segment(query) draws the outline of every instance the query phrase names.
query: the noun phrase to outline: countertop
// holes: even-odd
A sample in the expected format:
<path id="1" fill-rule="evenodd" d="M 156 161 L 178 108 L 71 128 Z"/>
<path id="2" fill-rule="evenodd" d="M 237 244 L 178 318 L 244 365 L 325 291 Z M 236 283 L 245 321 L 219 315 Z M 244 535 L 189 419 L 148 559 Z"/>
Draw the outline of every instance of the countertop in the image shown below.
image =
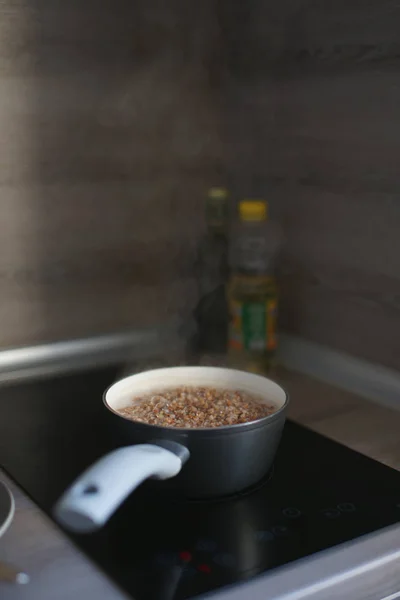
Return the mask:
<path id="1" fill-rule="evenodd" d="M 0 597 L 4 600 L 65 600 L 76 598 L 120 600 L 127 597 L 109 581 L 61 532 L 0 470 L 0 479 L 10 485 L 16 500 L 16 515 L 10 528 L 0 540 L 0 561 L 8 562 L 27 572 L 31 578 L 30 583 L 24 586 L 0 582 Z M 294 372 L 280 371 L 277 378 L 289 392 L 291 399 L 288 417 L 400 471 L 400 413 L 369 402 L 352 394 Z"/>

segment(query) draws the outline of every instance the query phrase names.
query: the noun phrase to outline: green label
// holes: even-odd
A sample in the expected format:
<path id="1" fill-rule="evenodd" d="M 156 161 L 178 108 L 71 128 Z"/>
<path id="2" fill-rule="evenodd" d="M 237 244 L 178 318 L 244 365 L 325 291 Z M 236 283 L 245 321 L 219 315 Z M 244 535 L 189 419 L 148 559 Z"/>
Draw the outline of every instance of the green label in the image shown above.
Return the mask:
<path id="1" fill-rule="evenodd" d="M 277 304 L 275 299 L 271 299 L 265 302 L 243 302 L 233 301 L 231 305 L 231 320 L 230 327 L 229 344 L 232 349 L 242 349 L 253 352 L 271 350 L 276 349 L 276 312 Z"/>
<path id="2" fill-rule="evenodd" d="M 266 311 L 266 307 L 265 303 L 246 303 L 242 305 L 242 318 L 243 340 L 245 349 L 252 351 L 263 351 L 266 347 L 266 336 L 267 332 L 266 325 L 267 318 Z"/>

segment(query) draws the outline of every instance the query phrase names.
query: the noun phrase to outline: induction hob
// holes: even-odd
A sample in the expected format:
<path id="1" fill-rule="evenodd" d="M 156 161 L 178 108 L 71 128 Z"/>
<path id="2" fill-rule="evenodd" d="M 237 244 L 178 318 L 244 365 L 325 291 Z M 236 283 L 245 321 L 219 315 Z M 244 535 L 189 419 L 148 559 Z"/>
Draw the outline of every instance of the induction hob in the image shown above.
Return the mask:
<path id="1" fill-rule="evenodd" d="M 400 518 L 400 473 L 289 421 L 286 425 L 273 470 L 258 485 L 235 496 L 212 501 L 186 501 L 163 494 L 161 486 L 155 491 L 151 482 L 145 484 L 130 497 L 102 531 L 89 535 L 71 535 L 74 542 L 114 580 L 137 600 L 183 600 L 252 579 L 283 565 L 399 522 Z M 117 445 L 101 400 L 103 390 L 117 378 L 118 371 L 112 368 L 15 385 L 0 388 L 0 463 L 44 511 L 50 514 L 56 500 L 77 475 L 93 461 Z"/>

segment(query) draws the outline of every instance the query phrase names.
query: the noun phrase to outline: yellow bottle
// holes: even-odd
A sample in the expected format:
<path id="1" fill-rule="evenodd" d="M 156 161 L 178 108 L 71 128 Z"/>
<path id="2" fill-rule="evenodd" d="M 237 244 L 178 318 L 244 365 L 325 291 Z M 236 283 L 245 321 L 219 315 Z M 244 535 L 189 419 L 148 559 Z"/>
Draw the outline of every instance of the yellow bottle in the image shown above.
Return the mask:
<path id="1" fill-rule="evenodd" d="M 263 374 L 270 373 L 275 364 L 277 344 L 277 319 L 278 297 L 276 281 L 274 275 L 274 263 L 279 244 L 279 239 L 276 228 L 268 222 L 268 207 L 266 201 L 254 200 L 246 200 L 239 204 L 239 223 L 233 230 L 231 254 L 231 264 L 232 274 L 227 289 L 227 293 L 230 319 L 228 341 L 228 359 L 232 367 Z"/>

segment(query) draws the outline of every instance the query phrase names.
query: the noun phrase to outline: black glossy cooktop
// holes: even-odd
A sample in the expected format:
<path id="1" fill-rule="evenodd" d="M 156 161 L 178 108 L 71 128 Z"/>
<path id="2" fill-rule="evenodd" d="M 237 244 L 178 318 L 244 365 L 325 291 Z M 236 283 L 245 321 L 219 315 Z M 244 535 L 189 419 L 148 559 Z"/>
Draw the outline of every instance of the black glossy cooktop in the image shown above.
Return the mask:
<path id="1" fill-rule="evenodd" d="M 149 482 L 137 490 L 101 532 L 85 536 L 73 535 L 73 539 L 104 571 L 137 600 L 181 600 L 253 577 L 268 570 L 400 521 L 400 473 L 382 465 L 293 423 L 287 422 L 273 472 L 260 485 L 235 497 L 214 502 L 187 502 L 155 494 Z M 117 370 L 110 369 L 0 388 L 0 463 L 6 470 L 46 512 L 50 513 L 57 498 L 78 474 L 94 460 L 116 445 L 102 401 L 102 391 L 117 378 Z"/>

